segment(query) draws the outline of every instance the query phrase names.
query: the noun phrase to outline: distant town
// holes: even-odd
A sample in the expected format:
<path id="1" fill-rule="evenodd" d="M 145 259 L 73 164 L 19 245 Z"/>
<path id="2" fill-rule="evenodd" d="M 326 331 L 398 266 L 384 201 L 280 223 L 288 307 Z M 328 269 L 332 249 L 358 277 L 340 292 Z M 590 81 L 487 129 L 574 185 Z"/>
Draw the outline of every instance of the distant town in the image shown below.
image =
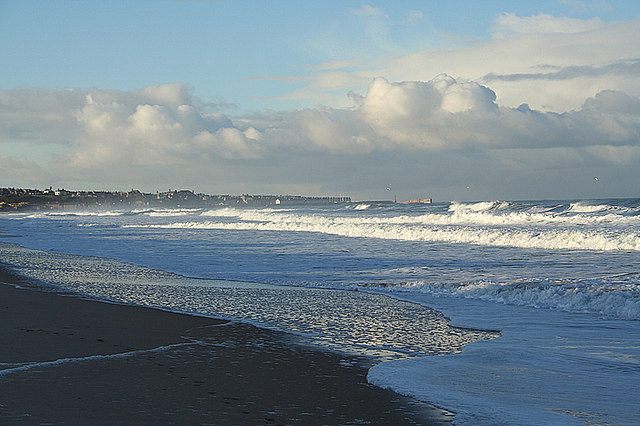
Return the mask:
<path id="1" fill-rule="evenodd" d="M 352 199 L 347 196 L 312 197 L 292 195 L 210 195 L 194 192 L 190 190 L 171 190 L 164 192 L 146 193 L 133 189 L 127 192 L 91 191 L 70 191 L 63 189 L 50 188 L 44 190 L 16 188 L 0 188 L 0 211 L 49 210 L 70 210 L 82 208 L 134 208 L 157 207 L 176 208 L 180 207 L 191 208 L 225 206 L 264 206 L 349 203 Z"/>

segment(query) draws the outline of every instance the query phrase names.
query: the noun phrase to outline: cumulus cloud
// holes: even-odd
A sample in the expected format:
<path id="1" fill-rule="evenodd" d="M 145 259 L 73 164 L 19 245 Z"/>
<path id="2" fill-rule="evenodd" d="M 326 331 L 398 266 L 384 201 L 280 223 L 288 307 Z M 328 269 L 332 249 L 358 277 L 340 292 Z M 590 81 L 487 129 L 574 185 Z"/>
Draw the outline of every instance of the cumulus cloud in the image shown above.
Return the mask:
<path id="1" fill-rule="evenodd" d="M 192 100 L 191 92 L 191 88 L 186 85 L 178 83 L 155 86 L 148 86 L 137 93 L 142 95 L 142 99 L 146 98 L 147 103 L 154 104 L 161 104 L 176 107 L 182 105 L 186 105 L 191 104 Z"/>
<path id="2" fill-rule="evenodd" d="M 249 125 L 237 127 L 223 114 L 212 111 L 192 96 L 190 87 L 180 84 L 168 84 L 127 92 L 92 89 L 41 90 L 24 88 L 0 91 L 0 154 L 4 154 L 1 163 L 0 173 L 4 181 L 19 180 L 31 184 L 38 180 L 44 186 L 53 181 L 125 182 L 141 180 L 152 181 L 159 175 L 173 176 L 167 180 L 176 181 L 177 175 L 190 173 L 188 169 L 191 165 L 201 173 L 217 162 L 254 159 L 260 156 L 264 149 L 260 144 L 261 133 Z M 37 152 L 29 158 L 11 155 L 11 152 Z M 56 147 L 39 151 L 38 146 Z"/>
<path id="3" fill-rule="evenodd" d="M 289 126 L 298 126 L 297 134 L 313 145 L 328 148 L 335 152 L 358 153 L 365 151 L 399 149 L 440 150 L 450 149 L 537 148 L 565 146 L 571 147 L 608 144 L 613 145 L 637 145 L 640 138 L 640 110 L 635 108 L 638 98 L 614 91 L 607 91 L 587 100 L 582 110 L 561 114 L 533 111 L 527 104 L 516 108 L 500 107 L 496 102 L 495 93 L 487 87 L 471 81 L 458 81 L 447 75 L 440 75 L 429 81 L 390 82 L 383 78 L 373 79 L 365 96 L 352 96 L 359 103 L 355 108 L 347 110 L 304 111 L 289 119 Z"/>
<path id="4" fill-rule="evenodd" d="M 377 141 L 380 147 L 398 146 L 426 149 L 440 149 L 463 141 L 467 138 L 465 126 L 458 126 L 459 136 L 454 137 L 449 126 L 462 117 L 468 118 L 470 123 L 495 111 L 495 94 L 489 89 L 472 82 L 459 82 L 447 75 L 440 75 L 428 82 L 415 81 L 392 83 L 383 78 L 377 78 L 372 81 L 365 96 L 361 98 L 356 117 L 363 123 L 359 127 L 370 129 L 371 135 L 368 139 Z"/>
<path id="5" fill-rule="evenodd" d="M 130 93 L 98 90 L 54 92 L 62 97 L 66 108 L 49 105 L 56 120 L 42 122 L 34 127 L 25 118 L 21 129 L 16 128 L 13 115 L 4 116 L 2 124 L 26 141 L 37 140 L 47 143 L 49 139 L 60 140 L 62 135 L 74 135 L 68 142 L 65 160 L 78 167 L 91 167 L 97 164 L 136 163 L 143 164 L 180 164 L 204 158 L 253 159 L 267 156 L 275 149 L 322 151 L 356 154 L 378 150 L 401 149 L 436 150 L 470 147 L 496 148 L 515 147 L 537 148 L 547 146 L 634 145 L 640 138 L 640 99 L 619 91 L 606 90 L 585 101 L 581 109 L 561 114 L 538 111 L 524 103 L 516 108 L 499 106 L 495 92 L 485 85 L 441 74 L 428 81 L 391 82 L 381 77 L 373 79 L 364 95 L 350 94 L 357 104 L 349 109 L 319 108 L 275 114 L 260 120 L 249 117 L 234 121 L 222 114 L 207 111 L 192 100 L 189 91 L 177 85 L 152 87 Z M 39 92 L 31 92 L 35 97 L 26 103 L 22 92 L 4 91 L 3 98 L 9 106 L 12 96 L 27 117 L 48 116 L 39 100 Z M 66 125 L 58 129 L 60 122 Z"/>
<path id="6" fill-rule="evenodd" d="M 596 164 L 633 166 L 640 156 L 640 98 L 619 91 L 605 90 L 585 100 L 579 109 L 562 113 L 544 112 L 523 104 L 516 108 L 500 105 L 494 91 L 486 85 L 441 74 L 427 81 L 390 81 L 382 77 L 374 78 L 364 94 L 350 94 L 356 105 L 348 108 L 314 108 L 232 118 L 209 110 L 193 97 L 189 88 L 181 85 L 157 86 L 129 92 L 92 90 L 40 91 L 11 90 L 1 92 L 3 105 L 0 124 L 4 142 L 35 144 L 58 143 L 63 148 L 46 163 L 14 161 L 7 154 L 2 158 L 3 174 L 9 165 L 24 175 L 25 170 L 50 170 L 51 175 L 72 177 L 79 180 L 92 176 L 119 182 L 126 177 L 157 183 L 160 175 L 170 186 L 178 178 L 196 182 L 207 176 L 217 182 L 252 182 L 255 188 L 287 187 L 293 181 L 318 189 L 322 183 L 353 188 L 369 185 L 388 185 L 377 181 L 391 170 L 419 179 L 416 174 L 453 181 L 472 180 L 471 171 L 490 167 L 493 173 L 541 168 L 558 169 Z M 367 178 L 359 182 L 355 177 L 367 169 Z"/>
<path id="7" fill-rule="evenodd" d="M 188 87 L 181 85 L 171 85 L 150 87 L 129 93 L 96 91 L 90 91 L 75 109 L 69 111 L 76 119 L 83 132 L 74 142 L 74 149 L 67 155 L 67 160 L 78 167 L 91 167 L 97 164 L 130 163 L 153 164 L 182 164 L 202 155 L 227 158 L 237 158 L 253 157 L 252 145 L 256 140 L 251 132 L 247 137 L 243 132 L 227 131 L 234 126 L 224 114 L 206 112 L 205 108 L 194 104 Z"/>
<path id="8" fill-rule="evenodd" d="M 436 49 L 421 49 L 405 55 L 394 55 L 347 71 L 360 79 L 351 81 L 346 78 L 336 84 L 344 84 L 343 91 L 362 91 L 362 78 L 370 79 L 381 75 L 391 81 L 426 81 L 441 73 L 446 73 L 458 79 L 488 84 L 495 93 L 500 105 L 514 107 L 526 102 L 537 110 L 552 111 L 560 113 L 580 108 L 585 99 L 603 90 L 614 89 L 640 97 L 640 74 L 638 70 L 640 43 L 629 42 L 640 39 L 640 20 L 636 18 L 628 21 L 604 22 L 598 19 L 585 20 L 560 18 L 546 15 L 524 17 L 508 14 L 497 17 L 493 39 L 481 41 L 469 40 L 462 46 L 440 46 Z M 307 76 L 308 86 L 297 91 L 319 92 L 320 86 L 313 87 L 315 75 Z M 428 40 L 423 45 L 432 45 Z M 318 72 L 317 79 L 323 78 Z"/>
<path id="9" fill-rule="evenodd" d="M 606 90 L 599 93 L 594 97 L 586 100 L 583 109 L 590 111 L 603 112 L 601 113 L 610 114 L 621 115 L 621 120 L 628 116 L 637 118 L 640 113 L 640 99 L 618 91 Z"/>

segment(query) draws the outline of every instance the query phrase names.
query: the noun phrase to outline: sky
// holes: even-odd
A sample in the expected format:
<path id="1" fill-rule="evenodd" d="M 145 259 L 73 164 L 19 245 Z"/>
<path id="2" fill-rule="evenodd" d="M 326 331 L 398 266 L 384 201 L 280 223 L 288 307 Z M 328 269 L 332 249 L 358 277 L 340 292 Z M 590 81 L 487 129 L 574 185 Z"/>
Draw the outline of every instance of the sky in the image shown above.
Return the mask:
<path id="1" fill-rule="evenodd" d="M 432 198 L 436 201 L 556 199 L 640 197 L 640 3 L 631 0 L 453 1 L 145 0 L 128 1 L 0 0 L 0 187 L 163 191 L 182 188 L 210 194 L 248 194 L 348 195 L 357 200 Z"/>

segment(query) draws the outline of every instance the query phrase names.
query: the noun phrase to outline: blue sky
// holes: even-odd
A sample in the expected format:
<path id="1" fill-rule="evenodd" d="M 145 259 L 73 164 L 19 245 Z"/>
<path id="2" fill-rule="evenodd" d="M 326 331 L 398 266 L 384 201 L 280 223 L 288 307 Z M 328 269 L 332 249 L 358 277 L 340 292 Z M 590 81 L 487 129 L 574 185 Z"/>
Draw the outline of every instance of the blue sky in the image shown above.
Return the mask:
<path id="1" fill-rule="evenodd" d="M 380 190 L 391 185 L 400 197 L 431 196 L 448 199 L 638 196 L 640 113 L 635 105 L 640 95 L 639 46 L 640 5 L 633 1 L 572 0 L 531 2 L 321 1 L 25 1 L 0 0 L 0 105 L 0 186 L 47 186 L 161 189 L 183 185 L 203 192 L 346 193 L 362 198 L 389 196 Z"/>
<path id="2" fill-rule="evenodd" d="M 299 106 L 269 99 L 281 96 L 303 85 L 274 79 L 286 76 L 309 76 L 318 64 L 334 61 L 357 61 L 363 64 L 391 56 L 406 54 L 423 49 L 442 49 L 476 44 L 490 38 L 495 17 L 506 11 L 523 17 L 542 13 L 563 17 L 589 19 L 596 16 L 606 21 L 629 19 L 638 15 L 640 7 L 632 2 L 563 2 L 555 1 L 521 2 L 487 1 L 478 2 L 384 1 L 380 2 L 263 0 L 164 1 L 160 0 L 114 1 L 4 1 L 0 2 L 2 57 L 9 58 L 0 70 L 0 78 L 3 88 L 26 86 L 52 89 L 97 87 L 103 89 L 133 90 L 152 85 L 180 82 L 190 84 L 197 95 L 207 102 L 230 103 L 242 110 Z M 386 17 L 376 16 L 375 8 Z M 418 16 L 411 21 L 410 13 Z"/>

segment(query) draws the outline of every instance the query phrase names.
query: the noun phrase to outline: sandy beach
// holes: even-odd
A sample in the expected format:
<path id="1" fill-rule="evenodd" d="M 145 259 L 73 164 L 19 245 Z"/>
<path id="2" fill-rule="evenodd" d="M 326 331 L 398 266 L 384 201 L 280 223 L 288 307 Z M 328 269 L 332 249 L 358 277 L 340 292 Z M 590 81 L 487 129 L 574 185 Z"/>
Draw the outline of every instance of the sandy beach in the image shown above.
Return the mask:
<path id="1" fill-rule="evenodd" d="M 307 345 L 294 336 L 245 324 L 167 312 L 155 309 L 98 302 L 31 288 L 17 276 L 0 267 L 0 423 L 58 424 L 81 423 L 103 424 L 128 423 L 177 424 L 442 424 L 451 420 L 438 409 L 368 384 L 365 375 L 373 360 L 330 352 Z"/>

